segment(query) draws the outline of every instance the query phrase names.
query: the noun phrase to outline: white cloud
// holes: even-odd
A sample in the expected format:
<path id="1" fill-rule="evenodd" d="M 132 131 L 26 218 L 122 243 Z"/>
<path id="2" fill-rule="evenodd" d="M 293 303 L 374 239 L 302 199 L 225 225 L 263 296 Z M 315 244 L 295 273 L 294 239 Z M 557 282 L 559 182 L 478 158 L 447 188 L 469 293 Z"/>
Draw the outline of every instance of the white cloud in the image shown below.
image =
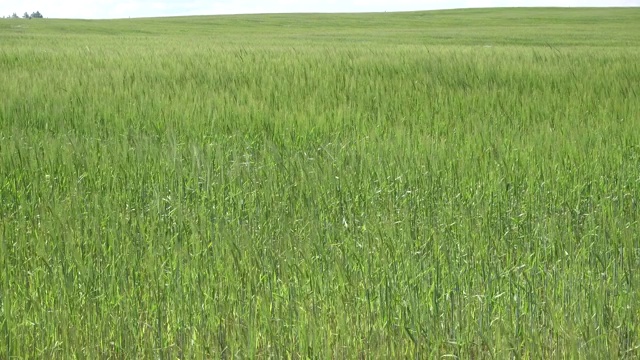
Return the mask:
<path id="1" fill-rule="evenodd" d="M 640 6 L 640 0 L 482 0 L 332 0 L 216 0 L 212 1 L 196 0 L 192 1 L 170 0 L 101 0 L 93 1 L 71 0 L 0 0 L 0 15 L 9 15 L 15 12 L 20 15 L 25 12 L 40 11 L 45 17 L 60 18 L 119 18 L 149 16 L 205 15 L 214 14 L 257 13 L 302 12 L 357 12 L 380 11 L 403 11 L 474 7 L 539 6 Z"/>

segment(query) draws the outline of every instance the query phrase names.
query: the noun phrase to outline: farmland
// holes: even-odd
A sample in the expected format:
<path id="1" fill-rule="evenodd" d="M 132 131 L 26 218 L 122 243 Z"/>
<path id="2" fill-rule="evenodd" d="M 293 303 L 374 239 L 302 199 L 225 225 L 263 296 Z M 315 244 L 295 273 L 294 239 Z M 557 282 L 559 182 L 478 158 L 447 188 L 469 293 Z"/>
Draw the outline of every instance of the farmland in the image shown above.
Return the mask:
<path id="1" fill-rule="evenodd" d="M 640 9 L 496 9 L 370 14 L 314 14 L 217 16 L 108 20 L 0 20 L 0 358 L 60 358 L 170 359 L 181 358 L 639 358 L 640 350 L 640 190 Z"/>

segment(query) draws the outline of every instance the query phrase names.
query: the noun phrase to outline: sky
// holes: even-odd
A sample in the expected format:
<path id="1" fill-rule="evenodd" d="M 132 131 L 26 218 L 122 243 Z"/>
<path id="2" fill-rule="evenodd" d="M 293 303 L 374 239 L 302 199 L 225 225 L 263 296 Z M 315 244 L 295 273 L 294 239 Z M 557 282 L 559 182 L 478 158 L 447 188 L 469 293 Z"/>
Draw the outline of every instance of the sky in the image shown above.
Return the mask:
<path id="1" fill-rule="evenodd" d="M 46 18 L 74 18 L 95 19 L 197 15 L 265 13 L 334 12 L 371 12 L 427 10 L 465 8 L 550 6 L 571 7 L 603 7 L 640 6 L 640 0 L 440 0 L 208 0 L 88 0 L 0 0 L 0 16 L 8 16 L 15 12 L 20 16 L 26 12 L 30 13 L 38 11 Z"/>

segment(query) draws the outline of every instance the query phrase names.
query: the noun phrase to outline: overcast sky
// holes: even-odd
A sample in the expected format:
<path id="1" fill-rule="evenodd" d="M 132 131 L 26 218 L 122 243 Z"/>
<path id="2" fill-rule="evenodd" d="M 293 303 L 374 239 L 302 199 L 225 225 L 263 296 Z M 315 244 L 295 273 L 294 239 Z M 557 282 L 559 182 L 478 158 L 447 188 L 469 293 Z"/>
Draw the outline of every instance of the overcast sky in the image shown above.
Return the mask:
<path id="1" fill-rule="evenodd" d="M 315 12 L 358 12 L 403 11 L 479 7 L 553 6 L 578 7 L 640 6 L 640 0 L 468 0 L 213 0 L 207 1 L 199 0 L 43 0 L 0 0 L 0 16 L 8 16 L 15 12 L 20 16 L 26 11 L 30 13 L 39 11 L 47 18 L 85 18 L 89 19 L 168 16 L 252 13 Z"/>

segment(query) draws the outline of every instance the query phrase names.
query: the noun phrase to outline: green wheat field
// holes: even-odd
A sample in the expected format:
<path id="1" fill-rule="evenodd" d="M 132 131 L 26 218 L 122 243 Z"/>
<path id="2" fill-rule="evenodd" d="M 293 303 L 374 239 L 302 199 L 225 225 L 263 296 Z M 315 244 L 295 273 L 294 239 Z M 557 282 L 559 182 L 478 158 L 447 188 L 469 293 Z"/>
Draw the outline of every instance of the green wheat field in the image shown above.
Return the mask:
<path id="1" fill-rule="evenodd" d="M 640 228 L 640 8 L 598 9 L 556 9 L 461 10 L 401 13 L 213 16 L 108 20 L 0 20 L 0 359 L 597 359 L 640 358 Z"/>

